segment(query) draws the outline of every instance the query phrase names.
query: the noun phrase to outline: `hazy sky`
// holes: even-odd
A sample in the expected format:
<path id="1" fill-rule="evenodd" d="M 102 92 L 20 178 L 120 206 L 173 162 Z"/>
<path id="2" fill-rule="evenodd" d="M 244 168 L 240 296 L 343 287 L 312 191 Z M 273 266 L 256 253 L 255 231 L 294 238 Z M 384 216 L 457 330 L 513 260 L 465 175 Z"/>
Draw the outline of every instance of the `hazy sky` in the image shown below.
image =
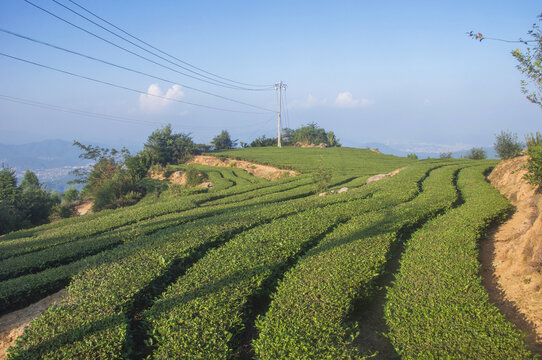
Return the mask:
<path id="1" fill-rule="evenodd" d="M 486 41 L 481 43 L 470 39 L 465 33 L 473 29 L 489 36 L 511 39 L 523 38 L 542 10 L 541 0 L 521 1 L 289 1 L 73 1 L 163 51 L 211 73 L 240 82 L 254 84 L 273 84 L 281 80 L 288 84 L 283 124 L 293 128 L 313 121 L 337 134 L 344 145 L 354 146 L 369 142 L 400 144 L 404 147 L 441 145 L 441 151 L 491 145 L 496 134 L 505 128 L 522 135 L 542 129 L 542 110 L 526 100 L 520 91 L 521 75 L 510 52 L 520 45 Z M 249 91 L 219 87 L 193 79 L 143 60 L 59 20 L 23 0 L 0 0 L 0 28 L 156 76 L 162 80 L 136 74 L 0 32 L 0 52 L 20 58 L 144 92 L 208 106 L 258 113 L 238 113 L 214 110 L 166 100 L 85 80 L 0 56 L 0 142 L 14 144 L 54 138 L 130 146 L 143 143 L 148 135 L 161 124 L 171 123 L 175 131 L 191 133 L 196 141 L 207 143 L 224 128 L 234 137 L 247 142 L 261 135 L 276 136 L 276 116 L 273 112 L 257 109 L 189 89 L 194 88 L 267 109 L 277 110 L 276 91 Z M 106 39 L 180 72 L 186 71 L 125 42 L 62 7 L 60 3 L 105 26 L 109 27 L 68 0 L 28 0 L 42 8 Z M 67 112 L 65 108 L 122 117 L 124 121 L 88 117 Z M 27 100 L 61 107 L 64 112 L 29 106 Z M 6 97 L 23 99 L 27 104 L 8 101 Z"/>

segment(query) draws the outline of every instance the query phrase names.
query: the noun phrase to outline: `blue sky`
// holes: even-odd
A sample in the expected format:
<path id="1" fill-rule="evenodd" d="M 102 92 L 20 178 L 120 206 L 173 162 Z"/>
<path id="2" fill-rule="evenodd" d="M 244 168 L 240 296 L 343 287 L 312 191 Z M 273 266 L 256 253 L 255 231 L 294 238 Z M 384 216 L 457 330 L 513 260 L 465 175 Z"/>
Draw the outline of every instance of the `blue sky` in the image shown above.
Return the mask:
<path id="1" fill-rule="evenodd" d="M 458 1 L 272 1 L 103 1 L 73 0 L 105 19 L 162 50 L 207 71 L 241 82 L 271 85 L 281 80 L 288 84 L 283 124 L 293 128 L 313 121 L 337 134 L 344 145 L 355 146 L 371 142 L 380 142 L 412 150 L 427 148 L 448 151 L 492 145 L 495 134 L 505 129 L 524 135 L 541 129 L 542 111 L 524 98 L 520 91 L 521 76 L 510 53 L 517 45 L 487 41 L 480 43 L 468 38 L 465 33 L 473 29 L 489 36 L 511 39 L 523 38 L 542 10 L 540 1 Z M 0 142 L 14 144 L 55 138 L 120 146 L 142 144 L 150 133 L 161 124 L 171 123 L 175 131 L 191 133 L 196 141 L 207 143 L 224 128 L 234 137 L 247 142 L 261 135 L 276 136 L 276 117 L 273 112 L 252 114 L 217 111 L 151 97 L 58 73 L 0 56 L 0 95 L 129 119 L 125 122 L 95 118 L 29 106 L 0 99 Z M 277 109 L 277 97 L 274 91 L 257 92 L 226 89 L 188 78 L 135 57 L 58 20 L 22 0 L 0 1 L 0 28 L 171 80 L 166 82 L 131 73 L 52 49 L 0 32 L 1 52 L 68 71 L 143 91 L 214 107 L 261 112 L 255 109 L 189 90 L 188 86 L 265 108 Z M 145 53 L 87 22 L 50 0 L 28 0 L 62 17 L 140 54 Z M 83 11 L 67 0 L 57 1 L 79 11 Z"/>

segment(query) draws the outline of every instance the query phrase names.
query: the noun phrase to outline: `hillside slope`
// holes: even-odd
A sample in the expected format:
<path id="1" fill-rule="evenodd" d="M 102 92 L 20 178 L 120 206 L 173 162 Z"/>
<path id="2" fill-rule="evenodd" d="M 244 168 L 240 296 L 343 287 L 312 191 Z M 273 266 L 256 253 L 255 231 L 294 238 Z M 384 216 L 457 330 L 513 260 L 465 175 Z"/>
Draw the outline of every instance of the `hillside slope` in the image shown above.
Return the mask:
<path id="1" fill-rule="evenodd" d="M 500 226 L 490 239 L 493 244 L 488 244 L 493 252 L 491 266 L 499 286 L 504 292 L 505 298 L 514 304 L 532 327 L 539 345 L 539 351 L 542 351 L 542 194 L 535 191 L 534 187 L 528 184 L 523 178 L 526 171 L 523 167 L 526 163 L 527 157 L 523 156 L 508 160 L 501 161 L 488 177 L 490 181 L 501 193 L 507 197 L 516 208 L 515 212 L 507 222 Z"/>

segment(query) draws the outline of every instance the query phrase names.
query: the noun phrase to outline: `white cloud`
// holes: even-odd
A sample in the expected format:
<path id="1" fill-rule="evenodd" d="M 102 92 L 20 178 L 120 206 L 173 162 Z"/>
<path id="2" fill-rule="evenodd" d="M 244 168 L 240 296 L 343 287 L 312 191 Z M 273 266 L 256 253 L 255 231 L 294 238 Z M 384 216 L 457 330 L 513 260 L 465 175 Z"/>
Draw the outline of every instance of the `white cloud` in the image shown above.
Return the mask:
<path id="1" fill-rule="evenodd" d="M 370 105 L 374 103 L 374 100 L 364 98 L 356 99 L 353 97 L 352 93 L 348 91 L 344 91 L 339 93 L 334 103 L 334 106 L 344 108 L 349 108 L 362 107 Z"/>
<path id="2" fill-rule="evenodd" d="M 289 103 L 289 108 L 296 108 L 307 109 L 315 107 L 324 105 L 328 102 L 326 98 L 318 98 L 314 96 L 310 93 L 307 98 L 307 99 L 301 101 L 299 100 L 294 100 L 290 105 Z"/>
<path id="3" fill-rule="evenodd" d="M 164 98 L 173 99 L 180 99 L 185 96 L 180 85 L 174 85 L 170 88 L 164 93 L 158 84 L 152 84 L 148 87 L 147 94 L 141 94 L 139 97 L 139 105 L 141 109 L 147 112 L 158 112 L 163 110 L 173 102 Z"/>

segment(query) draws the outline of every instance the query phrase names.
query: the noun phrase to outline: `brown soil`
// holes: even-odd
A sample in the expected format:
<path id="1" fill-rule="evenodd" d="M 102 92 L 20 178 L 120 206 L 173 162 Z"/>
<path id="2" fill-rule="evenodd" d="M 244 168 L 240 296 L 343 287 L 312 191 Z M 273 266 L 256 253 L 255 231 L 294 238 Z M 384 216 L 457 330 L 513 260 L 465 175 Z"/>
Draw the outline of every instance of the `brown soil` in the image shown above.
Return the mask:
<path id="1" fill-rule="evenodd" d="M 369 184 L 375 181 L 381 180 L 382 179 L 391 177 L 397 174 L 403 170 L 407 168 L 406 167 L 402 167 L 392 171 L 386 174 L 381 174 L 375 175 L 371 177 L 366 180 L 366 184 Z"/>
<path id="2" fill-rule="evenodd" d="M 0 318 L 0 360 L 6 359 L 8 348 L 13 344 L 17 337 L 21 336 L 26 328 L 28 327 L 31 321 L 39 317 L 50 307 L 56 303 L 58 303 L 65 297 L 65 290 L 62 290 L 41 300 L 23 309 L 9 313 L 1 317 Z"/>
<path id="3" fill-rule="evenodd" d="M 521 167 L 526 164 L 527 156 L 522 156 L 513 159 L 501 161 L 488 178 L 492 185 L 496 187 L 503 195 L 507 197 L 516 208 L 516 212 L 503 224 L 490 233 L 487 239 L 481 242 L 480 259 L 482 264 L 481 273 L 483 280 L 493 303 L 497 305 L 510 321 L 527 333 L 527 342 L 530 349 L 537 353 L 542 353 L 542 212 L 542 194 L 536 193 L 534 187 L 525 182 L 522 178 L 527 171 Z"/>
<path id="4" fill-rule="evenodd" d="M 296 176 L 298 172 L 291 170 L 286 170 L 266 165 L 258 164 L 242 160 L 237 160 L 229 158 L 223 161 L 214 156 L 200 155 L 201 156 L 196 156 L 187 163 L 189 164 L 193 163 L 211 166 L 226 167 L 232 167 L 242 169 L 255 176 L 267 179 L 268 180 L 274 180 L 286 176 Z"/>
<path id="5" fill-rule="evenodd" d="M 80 204 L 76 206 L 77 215 L 81 216 L 92 212 L 91 209 L 94 203 L 92 200 L 85 200 Z"/>

